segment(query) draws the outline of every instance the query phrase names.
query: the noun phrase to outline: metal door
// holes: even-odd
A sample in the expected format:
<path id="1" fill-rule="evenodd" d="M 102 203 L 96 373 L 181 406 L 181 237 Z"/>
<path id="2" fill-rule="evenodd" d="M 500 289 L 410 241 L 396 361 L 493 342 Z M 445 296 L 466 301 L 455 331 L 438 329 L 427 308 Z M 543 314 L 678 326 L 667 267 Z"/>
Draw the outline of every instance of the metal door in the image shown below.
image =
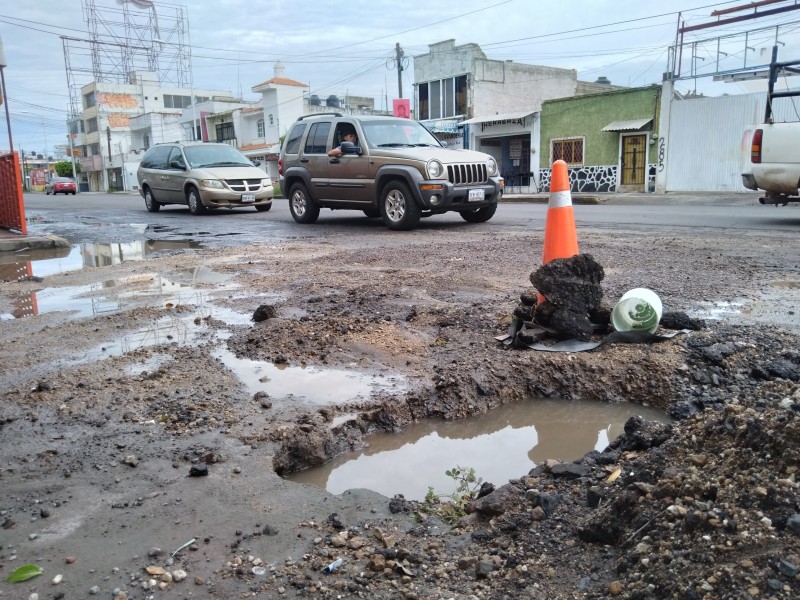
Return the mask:
<path id="1" fill-rule="evenodd" d="M 647 160 L 647 135 L 622 136 L 622 169 L 621 185 L 638 185 L 643 186 L 645 182 L 645 176 Z"/>

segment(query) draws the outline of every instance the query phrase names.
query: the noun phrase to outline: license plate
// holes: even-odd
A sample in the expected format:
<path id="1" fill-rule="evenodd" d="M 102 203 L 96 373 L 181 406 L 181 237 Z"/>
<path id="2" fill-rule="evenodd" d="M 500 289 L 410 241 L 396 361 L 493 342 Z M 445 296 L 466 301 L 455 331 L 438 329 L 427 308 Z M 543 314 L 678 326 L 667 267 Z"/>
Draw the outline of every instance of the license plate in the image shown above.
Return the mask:
<path id="1" fill-rule="evenodd" d="M 485 197 L 483 189 L 473 189 L 468 192 L 468 202 L 479 201 L 483 201 Z"/>
<path id="2" fill-rule="evenodd" d="M 242 203 L 248 203 L 255 202 L 256 199 L 255 194 L 242 194 L 241 199 Z"/>

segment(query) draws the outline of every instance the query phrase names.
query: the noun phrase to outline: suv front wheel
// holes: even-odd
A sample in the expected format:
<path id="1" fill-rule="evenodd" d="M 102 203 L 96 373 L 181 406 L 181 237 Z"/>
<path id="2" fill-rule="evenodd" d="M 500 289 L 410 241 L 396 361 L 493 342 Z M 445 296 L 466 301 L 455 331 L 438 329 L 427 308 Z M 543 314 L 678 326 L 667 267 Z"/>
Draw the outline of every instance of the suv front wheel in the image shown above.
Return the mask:
<path id="1" fill-rule="evenodd" d="M 320 208 L 310 197 L 306 187 L 303 183 L 295 183 L 291 188 L 289 194 L 289 206 L 292 217 L 297 223 L 304 224 L 310 224 L 315 223 L 319 215 Z"/>
<path id="2" fill-rule="evenodd" d="M 392 181 L 385 186 L 381 194 L 380 210 L 383 221 L 388 228 L 394 230 L 404 230 L 413 229 L 419 223 L 421 216 L 421 210 L 412 195 L 408 186 L 403 181 Z"/>

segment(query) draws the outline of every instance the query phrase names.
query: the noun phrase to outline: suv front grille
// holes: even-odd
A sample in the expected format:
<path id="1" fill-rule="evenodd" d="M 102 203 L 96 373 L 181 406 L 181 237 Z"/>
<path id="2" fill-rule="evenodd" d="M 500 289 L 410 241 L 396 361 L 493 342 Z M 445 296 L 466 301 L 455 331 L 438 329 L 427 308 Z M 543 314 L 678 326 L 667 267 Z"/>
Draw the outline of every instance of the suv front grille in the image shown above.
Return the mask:
<path id="1" fill-rule="evenodd" d="M 226 183 L 231 190 L 241 193 L 252 192 L 258 192 L 261 188 L 261 179 L 227 179 Z"/>
<path id="2" fill-rule="evenodd" d="M 448 165 L 448 178 L 449 182 L 455 185 L 462 185 L 481 184 L 488 181 L 487 171 L 487 167 L 485 163 L 469 163 L 463 164 Z"/>

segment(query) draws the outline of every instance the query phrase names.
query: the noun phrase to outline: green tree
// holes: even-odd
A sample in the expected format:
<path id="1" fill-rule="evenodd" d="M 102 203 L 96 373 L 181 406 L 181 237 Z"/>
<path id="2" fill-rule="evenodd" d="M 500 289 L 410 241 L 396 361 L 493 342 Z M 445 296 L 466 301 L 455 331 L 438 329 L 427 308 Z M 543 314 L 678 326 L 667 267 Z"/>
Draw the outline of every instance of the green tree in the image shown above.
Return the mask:
<path id="1" fill-rule="evenodd" d="M 65 177 L 72 177 L 72 163 L 69 161 L 61 161 L 54 163 L 53 167 L 58 176 Z M 79 166 L 80 165 L 76 164 L 76 173 L 80 172 Z"/>

